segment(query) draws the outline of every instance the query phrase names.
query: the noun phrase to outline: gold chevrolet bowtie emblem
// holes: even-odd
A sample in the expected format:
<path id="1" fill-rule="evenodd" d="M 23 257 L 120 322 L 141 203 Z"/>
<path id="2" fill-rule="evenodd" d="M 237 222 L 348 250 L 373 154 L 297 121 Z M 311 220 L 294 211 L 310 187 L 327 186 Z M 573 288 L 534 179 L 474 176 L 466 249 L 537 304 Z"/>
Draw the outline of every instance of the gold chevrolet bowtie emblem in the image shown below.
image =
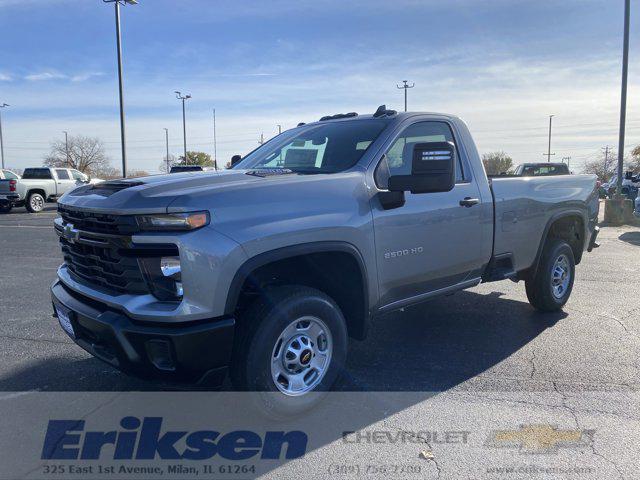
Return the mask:
<path id="1" fill-rule="evenodd" d="M 496 430 L 491 433 L 486 443 L 487 446 L 499 448 L 519 448 L 520 451 L 526 453 L 557 453 L 559 447 L 567 448 L 583 446 L 591 444 L 594 431 L 590 430 L 567 429 L 563 430 L 550 425 L 523 425 L 517 430 Z"/>

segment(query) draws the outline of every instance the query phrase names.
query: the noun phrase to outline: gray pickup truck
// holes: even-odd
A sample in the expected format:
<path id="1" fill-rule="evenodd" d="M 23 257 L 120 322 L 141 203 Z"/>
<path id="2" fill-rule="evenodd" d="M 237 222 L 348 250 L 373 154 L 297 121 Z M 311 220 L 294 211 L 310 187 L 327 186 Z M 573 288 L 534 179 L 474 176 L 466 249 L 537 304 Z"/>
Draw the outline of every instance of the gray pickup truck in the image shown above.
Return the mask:
<path id="1" fill-rule="evenodd" d="M 55 227 L 65 259 L 51 288 L 54 311 L 65 331 L 85 350 L 117 368 L 133 374 L 166 376 L 187 381 L 220 381 L 228 374 L 237 388 L 262 392 L 266 407 L 284 414 L 306 409 L 335 382 L 345 363 L 348 338 L 363 339 L 376 316 L 489 281 L 524 280 L 530 304 L 543 312 L 561 309 L 572 292 L 576 263 L 596 245 L 598 204 L 595 176 L 583 175 L 488 179 L 466 124 L 454 116 L 428 113 L 397 113 L 382 107 L 373 115 L 339 114 L 283 132 L 222 173 L 183 173 L 113 181 L 80 187 L 60 198 Z"/>

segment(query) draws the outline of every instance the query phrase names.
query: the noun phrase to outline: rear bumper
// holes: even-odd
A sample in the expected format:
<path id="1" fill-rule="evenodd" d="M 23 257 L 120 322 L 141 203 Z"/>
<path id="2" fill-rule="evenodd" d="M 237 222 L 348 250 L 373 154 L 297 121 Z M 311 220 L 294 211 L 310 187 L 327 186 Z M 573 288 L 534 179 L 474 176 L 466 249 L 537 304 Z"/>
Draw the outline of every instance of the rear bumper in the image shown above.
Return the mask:
<path id="1" fill-rule="evenodd" d="M 18 194 L 1 194 L 0 197 L 0 204 L 3 203 L 7 203 L 14 204 L 20 201 L 20 198 Z"/>
<path id="2" fill-rule="evenodd" d="M 70 311 L 70 320 L 74 333 L 71 337 L 79 346 L 99 359 L 127 373 L 147 377 L 158 377 L 173 381 L 182 381 L 193 383 L 205 380 L 212 383 L 221 383 L 225 377 L 232 350 L 235 322 L 234 318 L 220 318 L 200 321 L 174 326 L 143 324 L 134 321 L 125 315 L 102 304 L 76 294 L 63 285 L 60 281 L 55 281 L 51 288 L 54 316 L 58 316 L 54 307 L 61 305 Z"/>

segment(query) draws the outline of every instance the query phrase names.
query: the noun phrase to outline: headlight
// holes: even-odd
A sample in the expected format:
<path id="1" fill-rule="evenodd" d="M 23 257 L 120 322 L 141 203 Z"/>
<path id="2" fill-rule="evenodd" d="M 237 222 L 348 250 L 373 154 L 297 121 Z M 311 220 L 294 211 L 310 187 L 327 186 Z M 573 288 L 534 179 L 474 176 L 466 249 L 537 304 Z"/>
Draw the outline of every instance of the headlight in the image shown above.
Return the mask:
<path id="1" fill-rule="evenodd" d="M 142 215 L 136 216 L 136 221 L 141 230 L 146 231 L 186 231 L 198 229 L 209 224 L 210 220 L 209 212 L 204 211 L 198 212 L 161 214 Z"/>
<path id="2" fill-rule="evenodd" d="M 183 296 L 183 289 L 181 275 L 181 266 L 179 256 L 171 256 L 167 257 L 157 257 L 139 258 L 138 260 L 151 291 L 154 296 L 160 300 L 167 301 L 179 301 Z"/>

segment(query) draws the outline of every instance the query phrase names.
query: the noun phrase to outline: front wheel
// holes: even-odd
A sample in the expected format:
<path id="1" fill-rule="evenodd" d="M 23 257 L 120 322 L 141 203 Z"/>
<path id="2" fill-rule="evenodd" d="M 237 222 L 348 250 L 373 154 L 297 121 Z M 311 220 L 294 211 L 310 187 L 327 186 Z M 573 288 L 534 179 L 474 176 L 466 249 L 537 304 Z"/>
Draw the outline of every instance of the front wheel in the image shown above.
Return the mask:
<path id="1" fill-rule="evenodd" d="M 560 239 L 552 239 L 547 242 L 543 250 L 541 259 L 535 276 L 525 282 L 527 296 L 530 304 L 540 311 L 547 312 L 558 311 L 565 305 L 571 294 L 575 276 L 575 263 L 573 251 L 567 243 Z"/>
<path id="2" fill-rule="evenodd" d="M 300 286 L 272 288 L 266 291 L 262 298 L 249 308 L 241 320 L 231 373 L 232 382 L 240 389 L 254 392 L 260 409 L 272 417 L 283 418 L 298 414 L 314 406 L 333 385 L 344 367 L 347 350 L 347 330 L 345 320 L 340 309 L 330 297 L 315 289 Z"/>
<path id="3" fill-rule="evenodd" d="M 27 199 L 25 206 L 28 212 L 33 213 L 37 213 L 41 212 L 44 208 L 45 204 L 45 199 L 42 194 L 38 193 L 31 193 Z"/>

